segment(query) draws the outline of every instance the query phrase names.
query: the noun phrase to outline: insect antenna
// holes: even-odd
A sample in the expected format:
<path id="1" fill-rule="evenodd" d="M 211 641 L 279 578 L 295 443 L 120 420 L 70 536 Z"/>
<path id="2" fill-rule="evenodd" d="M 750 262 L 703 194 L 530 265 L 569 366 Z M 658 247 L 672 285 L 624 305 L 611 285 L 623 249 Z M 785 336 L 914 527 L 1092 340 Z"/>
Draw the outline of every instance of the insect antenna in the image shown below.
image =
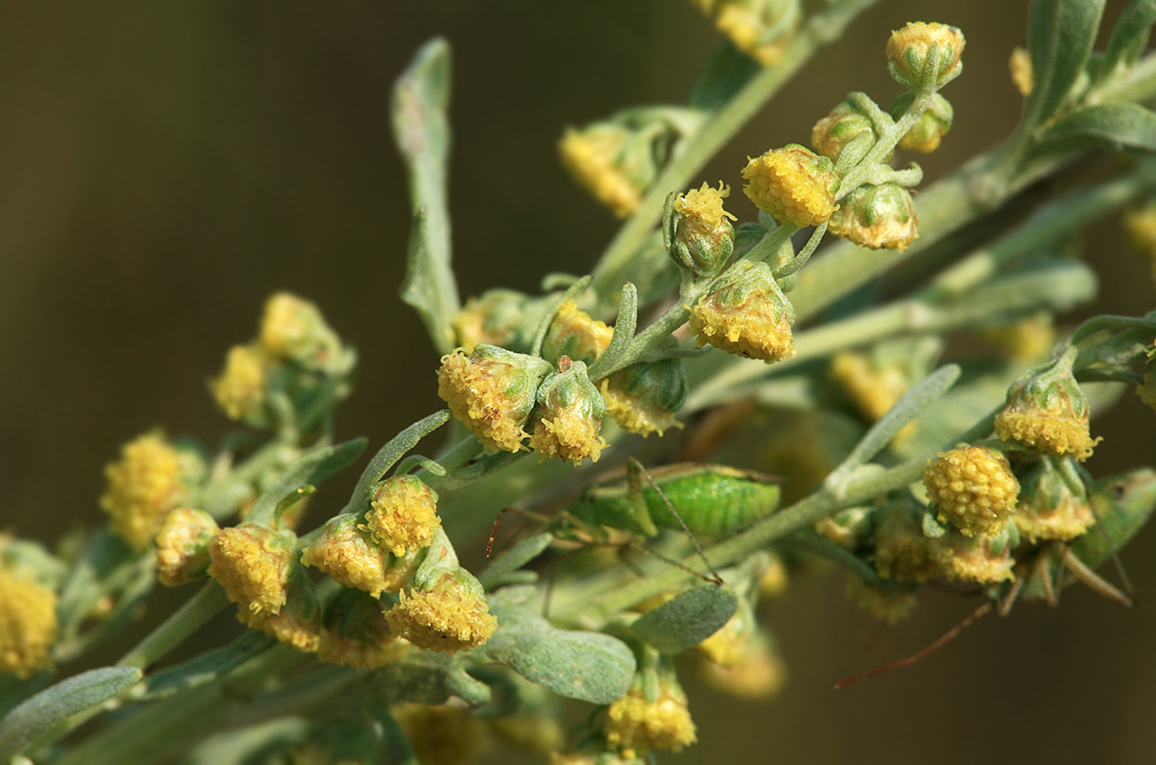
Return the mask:
<path id="1" fill-rule="evenodd" d="M 636 458 L 630 456 L 629 463 L 631 471 L 639 471 L 647 480 L 692 542 L 693 546 L 709 572 L 707 580 L 721 587 L 725 582 L 707 558 L 701 545 L 671 501 L 652 476 Z M 671 563 L 684 570 L 698 574 L 686 566 L 675 561 L 667 560 Z M 647 551 L 659 557 L 664 558 L 651 550 Z"/>

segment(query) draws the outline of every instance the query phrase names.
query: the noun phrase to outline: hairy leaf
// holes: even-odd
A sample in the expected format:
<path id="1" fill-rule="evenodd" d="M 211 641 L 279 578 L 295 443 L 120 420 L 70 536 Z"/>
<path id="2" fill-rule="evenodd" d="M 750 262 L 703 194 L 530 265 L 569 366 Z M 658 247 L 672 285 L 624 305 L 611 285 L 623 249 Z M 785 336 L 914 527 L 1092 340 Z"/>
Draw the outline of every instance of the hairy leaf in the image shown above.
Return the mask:
<path id="1" fill-rule="evenodd" d="M 632 634 L 662 653 L 675 654 L 697 645 L 720 629 L 734 614 L 738 606 L 736 596 L 728 589 L 712 585 L 706 585 L 684 591 L 672 599 L 644 614 L 631 627 Z"/>
<path id="2" fill-rule="evenodd" d="M 1038 152 L 1069 151 L 1097 147 L 1112 149 L 1133 149 L 1145 151 L 1156 151 L 1156 113 L 1135 103 L 1117 103 L 1090 106 L 1079 109 L 1063 117 L 1048 127 L 1041 140 Z"/>
<path id="3" fill-rule="evenodd" d="M 275 484 L 261 494 L 257 499 L 247 517 L 248 522 L 266 524 L 270 522 L 279 503 L 286 497 L 304 485 L 318 484 L 348 466 L 364 451 L 367 443 L 366 438 L 358 438 L 344 443 L 320 449 L 304 456 L 289 466 Z"/>
<path id="4" fill-rule="evenodd" d="M 1036 0 L 1031 5 L 1029 13 L 1028 35 L 1034 84 L 1025 106 L 1023 128 L 1031 130 L 1045 123 L 1061 108 L 1089 59 L 1104 6 L 1104 0 Z"/>

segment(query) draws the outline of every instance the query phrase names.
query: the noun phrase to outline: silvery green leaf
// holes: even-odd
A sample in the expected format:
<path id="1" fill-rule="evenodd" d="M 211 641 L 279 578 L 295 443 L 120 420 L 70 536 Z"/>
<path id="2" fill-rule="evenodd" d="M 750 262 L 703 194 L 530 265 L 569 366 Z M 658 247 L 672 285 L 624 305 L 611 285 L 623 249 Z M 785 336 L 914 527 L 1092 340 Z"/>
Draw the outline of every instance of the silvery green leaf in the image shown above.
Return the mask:
<path id="1" fill-rule="evenodd" d="M 1034 83 L 1025 105 L 1023 125 L 1030 130 L 1046 123 L 1064 104 L 1090 56 L 1104 6 L 1104 0 L 1034 0 L 1029 9 L 1028 37 Z"/>
<path id="2" fill-rule="evenodd" d="M 415 218 L 410 240 L 407 273 L 401 289 L 401 298 L 416 309 L 425 323 L 435 345 L 440 352 L 447 353 L 454 348 L 454 333 L 451 322 L 461 306 L 451 266 L 451 233 L 447 199 L 447 161 L 450 143 L 450 131 L 446 115 L 450 94 L 450 50 L 446 40 L 437 38 L 423 46 L 395 86 L 392 105 L 393 126 L 398 145 L 409 172 L 411 202 Z"/>
<path id="3" fill-rule="evenodd" d="M 1084 107 L 1067 114 L 1048 127 L 1041 137 L 1038 152 L 1070 151 L 1096 147 L 1114 150 L 1129 149 L 1144 151 L 1156 151 L 1156 113 L 1135 103 L 1113 103 Z"/>
<path id="4" fill-rule="evenodd" d="M 711 585 L 705 585 L 684 591 L 670 600 L 642 615 L 631 627 L 631 632 L 639 639 L 662 653 L 675 654 L 697 645 L 720 629 L 734 614 L 738 605 L 735 595 L 727 588 Z"/>
<path id="5" fill-rule="evenodd" d="M 1156 0 L 1132 0 L 1121 13 L 1112 31 L 1102 65 L 1104 76 L 1112 73 L 1118 66 L 1127 67 L 1133 65 L 1147 46 L 1152 26 L 1156 21 Z"/>
<path id="6" fill-rule="evenodd" d="M 616 638 L 600 633 L 562 630 L 555 628 L 535 613 L 527 610 L 512 610 L 499 615 L 499 627 L 486 643 L 468 654 L 472 659 L 504 665 L 526 678 L 562 696 L 599 704 L 608 704 L 622 697 L 629 689 L 636 666 L 634 654 L 626 644 Z"/>
<path id="7" fill-rule="evenodd" d="M 203 654 L 191 660 L 170 668 L 150 674 L 146 681 L 146 692 L 142 698 L 157 698 L 167 696 L 211 681 L 275 644 L 273 639 L 261 633 L 251 630 L 247 630 L 226 646 Z"/>
<path id="8" fill-rule="evenodd" d="M 443 704 L 452 696 L 457 696 L 471 706 L 478 706 L 489 702 L 491 693 L 488 686 L 470 677 L 461 666 L 457 658 L 451 655 L 429 652 L 424 652 L 417 657 L 376 670 L 374 682 L 388 702 L 407 701 L 428 704 Z"/>
<path id="9" fill-rule="evenodd" d="M 0 762 L 7 762 L 13 757 L 20 754 L 43 734 L 70 717 L 96 706 L 114 697 L 141 680 L 142 671 L 134 667 L 107 667 L 88 671 L 62 681 L 29 698 L 14 709 L 0 723 Z"/>
<path id="10" fill-rule="evenodd" d="M 360 477 L 347 509 L 353 512 L 360 512 L 363 505 L 368 502 L 374 486 L 385 474 L 405 453 L 414 448 L 421 439 L 446 423 L 450 416 L 449 410 L 440 410 L 411 425 L 384 445 L 371 460 Z"/>

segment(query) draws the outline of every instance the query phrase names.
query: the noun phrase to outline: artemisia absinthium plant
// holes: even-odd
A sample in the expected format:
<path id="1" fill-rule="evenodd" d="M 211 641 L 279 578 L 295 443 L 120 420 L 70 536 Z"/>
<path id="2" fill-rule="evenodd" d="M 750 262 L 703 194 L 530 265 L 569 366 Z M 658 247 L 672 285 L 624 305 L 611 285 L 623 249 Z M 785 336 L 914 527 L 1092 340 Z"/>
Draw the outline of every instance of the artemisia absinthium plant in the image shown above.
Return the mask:
<path id="1" fill-rule="evenodd" d="M 309 301 L 285 293 L 270 297 L 255 340 L 233 348 L 209 388 L 224 414 L 251 429 L 215 453 L 157 430 L 130 440 L 107 470 L 107 526 L 54 552 L 9 535 L 0 542 L 0 672 L 4 673 L 0 757 L 87 765 L 220 756 L 318 762 L 465 762 L 485 744 L 531 748 L 556 763 L 636 763 L 695 742 L 694 706 L 677 674 L 693 668 L 721 691 L 756 700 L 778 692 L 786 672 L 777 642 L 756 607 L 788 586 L 788 562 L 818 552 L 846 567 L 852 600 L 890 623 L 909 613 L 926 581 L 957 582 L 1008 608 L 1016 597 L 1054 598 L 1077 577 L 1122 602 L 1129 597 L 1092 572 L 1131 538 L 1156 506 L 1156 471 L 1143 467 L 1119 476 L 1090 476 L 1081 466 L 1098 444 L 1090 416 L 1132 391 L 1156 405 L 1156 316 L 1099 316 L 1061 333 L 1054 317 L 1094 296 L 1095 278 L 1067 244 L 1092 220 L 1126 209 L 1132 238 L 1149 258 L 1155 250 L 1156 57 L 1143 56 L 1156 4 L 1129 2 L 1101 52 L 1092 49 L 1103 8 L 1087 0 L 1042 0 L 1031 5 L 1027 50 L 1012 53 L 1012 74 L 1025 99 L 1022 121 L 1010 139 L 915 195 L 923 176 L 917 164 L 892 162 L 949 141 L 954 109 L 943 90 L 964 71 L 965 33 L 945 23 L 900 23 L 878 57 L 899 86 L 887 108 L 859 91 L 834 104 L 796 144 L 749 147 L 750 160 L 728 179 L 700 179 L 698 172 L 808 58 L 839 36 L 871 0 L 834 0 L 809 16 L 796 0 L 695 0 L 723 37 L 683 105 L 636 107 L 563 133 L 562 164 L 625 224 L 585 278 L 553 275 L 541 296 L 494 289 L 461 304 L 452 272 L 446 197 L 448 45 L 437 40 L 423 47 L 394 90 L 395 133 L 410 170 L 415 222 L 403 299 L 418 309 L 442 358 L 435 384 L 448 409 L 425 417 L 381 447 L 344 504 L 314 488 L 358 460 L 367 442 L 333 443 L 332 413 L 348 392 L 356 357 Z M 69 676 L 58 669 L 110 639 L 159 583 L 193 590 L 184 606 L 113 666 Z M 460 566 L 453 545 L 483 537 L 501 507 L 543 511 L 569 502 L 576 511 L 518 539 L 477 573 Z M 1103 148 L 1115 153 L 1112 173 L 1070 183 L 995 237 L 983 216 Z M 203 657 L 156 669 L 168 652 L 224 608 L 248 629 Z M 869 292 L 895 296 L 872 306 L 857 297 L 900 262 L 918 263 L 924 282 Z M 586 723 L 567 733 L 560 725 L 563 697 L 594 705 Z M 530 564 L 562 548 L 586 553 L 563 558 L 550 589 Z M 655 471 L 610 484 L 606 475 L 637 452 Z M 433 458 L 406 454 L 444 425 L 448 444 Z M 941 364 L 947 339 L 967 334 L 977 352 Z M 739 186 L 761 213 L 744 221 L 726 206 Z"/>

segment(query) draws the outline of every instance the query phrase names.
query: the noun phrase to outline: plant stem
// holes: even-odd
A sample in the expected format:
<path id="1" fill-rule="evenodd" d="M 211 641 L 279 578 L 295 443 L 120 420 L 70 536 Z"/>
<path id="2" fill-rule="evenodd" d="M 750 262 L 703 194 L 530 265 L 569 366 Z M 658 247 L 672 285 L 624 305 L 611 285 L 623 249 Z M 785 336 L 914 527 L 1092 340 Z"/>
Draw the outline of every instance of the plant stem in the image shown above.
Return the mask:
<path id="1" fill-rule="evenodd" d="M 209 581 L 164 622 L 128 652 L 117 662 L 117 666 L 133 666 L 145 669 L 194 632 L 227 606 L 228 600 L 224 588 L 215 581 Z"/>

